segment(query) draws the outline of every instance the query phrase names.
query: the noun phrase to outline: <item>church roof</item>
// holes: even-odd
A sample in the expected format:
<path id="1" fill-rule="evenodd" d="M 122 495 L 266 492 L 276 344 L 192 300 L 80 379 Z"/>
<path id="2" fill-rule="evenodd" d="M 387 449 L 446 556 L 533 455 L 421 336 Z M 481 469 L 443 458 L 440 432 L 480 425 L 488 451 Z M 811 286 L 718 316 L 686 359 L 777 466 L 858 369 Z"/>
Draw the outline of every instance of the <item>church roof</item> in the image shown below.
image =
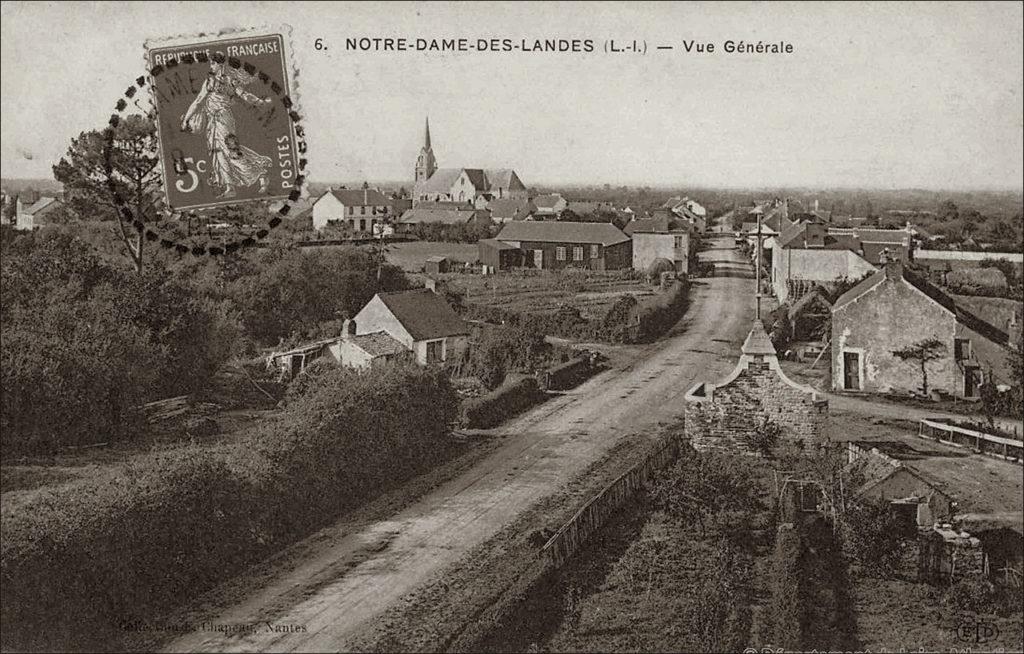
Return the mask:
<path id="1" fill-rule="evenodd" d="M 439 168 L 425 181 L 417 184 L 416 189 L 417 193 L 446 193 L 450 192 L 452 186 L 461 174 L 463 169 L 459 168 Z"/>

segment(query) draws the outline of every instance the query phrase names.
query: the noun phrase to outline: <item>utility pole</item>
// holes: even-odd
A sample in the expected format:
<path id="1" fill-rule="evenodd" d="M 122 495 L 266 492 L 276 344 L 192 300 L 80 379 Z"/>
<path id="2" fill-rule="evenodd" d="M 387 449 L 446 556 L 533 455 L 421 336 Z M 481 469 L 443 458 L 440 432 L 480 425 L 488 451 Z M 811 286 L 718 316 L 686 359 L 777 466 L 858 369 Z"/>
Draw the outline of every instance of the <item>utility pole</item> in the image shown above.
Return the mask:
<path id="1" fill-rule="evenodd" d="M 763 212 L 759 210 L 757 213 L 757 226 L 755 259 L 756 277 L 756 308 L 755 319 L 761 321 L 761 300 L 762 296 L 761 281 L 761 267 L 762 245 L 762 220 Z"/>

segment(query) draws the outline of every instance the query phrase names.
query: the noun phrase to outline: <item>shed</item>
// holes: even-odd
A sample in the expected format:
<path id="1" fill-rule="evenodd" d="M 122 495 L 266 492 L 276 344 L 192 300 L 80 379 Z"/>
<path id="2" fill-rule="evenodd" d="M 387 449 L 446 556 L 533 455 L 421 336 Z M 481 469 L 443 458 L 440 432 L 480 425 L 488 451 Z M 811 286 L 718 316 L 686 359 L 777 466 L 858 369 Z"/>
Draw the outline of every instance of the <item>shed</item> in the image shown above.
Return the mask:
<path id="1" fill-rule="evenodd" d="M 431 256 L 426 259 L 424 269 L 427 274 L 437 274 L 450 272 L 450 261 L 447 257 L 441 256 Z"/>
<path id="2" fill-rule="evenodd" d="M 481 239 L 478 243 L 478 259 L 484 267 L 485 273 L 492 273 L 517 267 L 521 267 L 523 263 L 523 251 L 511 244 L 493 239 Z"/>

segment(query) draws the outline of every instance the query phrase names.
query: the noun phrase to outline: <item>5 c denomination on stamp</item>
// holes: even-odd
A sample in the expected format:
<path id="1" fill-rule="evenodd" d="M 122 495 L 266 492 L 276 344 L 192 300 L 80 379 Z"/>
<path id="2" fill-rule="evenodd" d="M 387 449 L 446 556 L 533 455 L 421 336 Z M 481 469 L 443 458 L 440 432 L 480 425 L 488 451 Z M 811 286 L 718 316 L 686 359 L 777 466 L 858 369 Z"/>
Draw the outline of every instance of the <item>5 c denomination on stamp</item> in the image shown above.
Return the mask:
<path id="1" fill-rule="evenodd" d="M 147 66 L 151 70 L 166 206 L 175 211 L 200 210 L 250 201 L 287 199 L 297 187 L 300 153 L 290 112 L 293 83 L 288 57 L 288 42 L 283 31 L 237 33 L 219 37 L 183 39 L 159 44 L 146 43 Z"/>

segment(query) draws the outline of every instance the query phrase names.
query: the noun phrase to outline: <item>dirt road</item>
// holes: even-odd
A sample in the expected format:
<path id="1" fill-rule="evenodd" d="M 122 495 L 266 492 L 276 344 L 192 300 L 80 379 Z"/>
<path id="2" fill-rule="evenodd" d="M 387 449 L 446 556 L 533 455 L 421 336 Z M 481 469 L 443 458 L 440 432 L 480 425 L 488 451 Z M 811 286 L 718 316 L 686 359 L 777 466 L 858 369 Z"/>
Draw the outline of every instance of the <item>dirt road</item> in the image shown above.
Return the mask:
<path id="1" fill-rule="evenodd" d="M 452 564 L 543 497 L 554 492 L 620 440 L 641 429 L 672 420 L 682 413 L 683 394 L 697 381 L 718 379 L 731 371 L 753 316 L 751 268 L 732 247 L 731 238 L 720 238 L 701 256 L 716 263 L 716 277 L 694 284 L 690 311 L 664 340 L 639 349 L 637 360 L 606 372 L 495 430 L 505 435 L 504 442 L 473 468 L 441 485 L 390 518 L 319 544 L 299 566 L 280 572 L 260 590 L 232 608 L 204 618 L 206 629 L 191 632 L 170 643 L 170 651 L 346 651 L 351 638 L 376 616 L 444 567 Z M 241 634 L 216 630 L 249 625 Z"/>

